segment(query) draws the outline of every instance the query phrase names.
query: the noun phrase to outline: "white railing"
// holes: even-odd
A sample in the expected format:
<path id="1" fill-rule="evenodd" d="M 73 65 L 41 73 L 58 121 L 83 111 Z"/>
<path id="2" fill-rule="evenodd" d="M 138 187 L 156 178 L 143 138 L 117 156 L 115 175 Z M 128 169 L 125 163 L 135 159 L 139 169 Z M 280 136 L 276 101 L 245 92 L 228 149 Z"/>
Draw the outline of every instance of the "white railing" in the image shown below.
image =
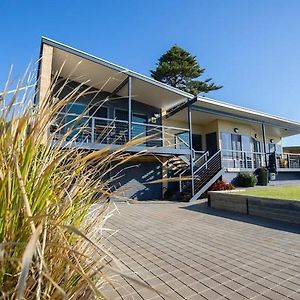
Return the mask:
<path id="1" fill-rule="evenodd" d="M 128 142 L 128 121 L 90 116 L 67 113 L 59 113 L 51 126 L 50 131 L 55 134 L 57 138 L 64 136 L 69 140 L 73 139 L 75 142 L 81 142 L 103 144 L 123 144 Z M 155 147 L 182 148 L 186 148 L 186 142 L 177 138 L 178 133 L 187 132 L 189 131 L 187 129 L 175 127 L 144 123 L 132 122 L 131 133 L 132 138 L 145 137 L 145 141 L 140 144 L 149 147 Z"/>
<path id="2" fill-rule="evenodd" d="M 276 159 L 277 167 L 281 169 L 300 169 L 300 154 L 290 153 L 284 153 L 280 154 L 276 154 Z"/>
<path id="3" fill-rule="evenodd" d="M 233 168 L 234 169 L 256 169 L 262 166 L 265 166 L 265 154 L 262 152 L 238 151 L 240 150 L 223 150 L 221 151 L 222 155 L 222 163 L 224 168 L 229 169 Z"/>
<path id="4" fill-rule="evenodd" d="M 194 171 L 198 170 L 201 166 L 206 165 L 207 167 L 207 162 L 209 157 L 209 153 L 207 150 L 206 152 L 202 151 L 195 151 L 200 154 L 200 152 L 203 154 L 196 159 L 194 159 L 193 164 Z M 187 165 L 189 166 L 179 173 L 179 191 L 182 192 L 184 184 L 184 182 L 182 181 L 182 177 L 191 175 L 191 169 L 190 165 Z"/>

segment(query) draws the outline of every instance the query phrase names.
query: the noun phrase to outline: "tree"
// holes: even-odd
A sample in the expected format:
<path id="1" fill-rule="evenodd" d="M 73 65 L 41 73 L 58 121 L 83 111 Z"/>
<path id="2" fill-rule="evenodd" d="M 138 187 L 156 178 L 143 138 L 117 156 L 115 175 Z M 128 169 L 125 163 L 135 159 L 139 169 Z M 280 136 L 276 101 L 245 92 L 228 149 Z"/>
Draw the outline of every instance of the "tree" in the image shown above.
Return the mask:
<path id="1" fill-rule="evenodd" d="M 222 88 L 222 86 L 219 86 L 212 82 L 211 81 L 211 77 L 203 81 L 196 79 L 204 73 L 205 69 L 200 67 L 200 66 L 196 59 L 196 56 L 194 56 L 182 48 L 175 45 L 159 58 L 156 69 L 154 70 L 150 70 L 152 78 L 175 87 L 192 94 L 197 95 L 202 92 L 207 93 L 210 91 L 215 90 Z"/>

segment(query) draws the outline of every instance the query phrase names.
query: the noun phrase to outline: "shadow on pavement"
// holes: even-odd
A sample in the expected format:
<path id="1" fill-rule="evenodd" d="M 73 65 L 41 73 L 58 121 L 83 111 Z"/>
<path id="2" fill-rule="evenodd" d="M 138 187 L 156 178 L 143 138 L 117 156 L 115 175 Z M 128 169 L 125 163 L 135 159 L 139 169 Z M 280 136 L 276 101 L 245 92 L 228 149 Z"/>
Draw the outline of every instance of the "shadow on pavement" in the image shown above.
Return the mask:
<path id="1" fill-rule="evenodd" d="M 216 216 L 247 223 L 253 224 L 270 228 L 289 232 L 294 233 L 300 233 L 300 226 L 280 221 L 277 221 L 264 218 L 228 211 L 223 210 L 219 210 L 212 208 L 208 207 L 207 201 L 200 200 L 199 202 L 195 202 L 191 205 L 185 206 L 180 207 L 180 208 L 211 215 Z"/>

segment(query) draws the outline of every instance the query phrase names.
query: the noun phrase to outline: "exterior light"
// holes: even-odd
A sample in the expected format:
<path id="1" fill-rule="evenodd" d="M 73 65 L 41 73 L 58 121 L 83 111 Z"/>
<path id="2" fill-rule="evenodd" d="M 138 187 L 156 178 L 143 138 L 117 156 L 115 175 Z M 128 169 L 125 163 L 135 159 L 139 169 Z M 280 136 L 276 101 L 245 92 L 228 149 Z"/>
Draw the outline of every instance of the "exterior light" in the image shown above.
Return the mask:
<path id="1" fill-rule="evenodd" d="M 270 143 L 274 143 L 274 140 L 272 139 L 270 139 Z"/>
<path id="2" fill-rule="evenodd" d="M 254 134 L 254 138 L 257 139 L 257 134 Z"/>
<path id="3" fill-rule="evenodd" d="M 157 120 L 155 117 L 151 117 L 149 120 L 151 124 L 152 123 L 155 124 Z"/>
<path id="4" fill-rule="evenodd" d="M 238 128 L 234 128 L 234 132 L 237 133 L 239 132 L 239 129 Z"/>

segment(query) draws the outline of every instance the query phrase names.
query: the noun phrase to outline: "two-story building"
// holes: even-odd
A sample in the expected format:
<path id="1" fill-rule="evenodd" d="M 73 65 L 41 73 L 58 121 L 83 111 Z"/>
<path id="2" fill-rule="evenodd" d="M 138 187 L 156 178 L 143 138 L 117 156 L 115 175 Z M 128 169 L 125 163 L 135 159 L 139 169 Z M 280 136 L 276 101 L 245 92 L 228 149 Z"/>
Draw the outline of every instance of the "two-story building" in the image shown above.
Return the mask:
<path id="1" fill-rule="evenodd" d="M 95 92 L 83 96 L 76 101 L 67 104 L 57 117 L 57 122 L 65 124 L 64 129 L 57 134 L 57 138 L 62 138 L 67 130 L 75 125 L 84 129 L 77 132 L 73 129 L 74 135 L 68 135 L 65 142 L 69 144 L 68 138 L 72 140 L 71 146 L 92 151 L 110 145 L 111 149 L 116 149 L 125 143 L 140 137 L 146 137 L 140 144 L 125 148 L 129 154 L 142 153 L 121 167 L 117 167 L 111 172 L 111 176 L 119 175 L 113 186 L 126 196 L 139 199 L 161 199 L 168 184 L 173 189 L 183 190 L 183 182 L 171 183 L 160 182 L 151 184 L 148 183 L 168 177 L 190 177 L 191 198 L 196 199 L 221 177 L 229 182 L 241 171 L 252 171 L 261 166 L 269 166 L 270 155 L 275 158 L 275 165 L 279 179 L 300 177 L 300 156 L 294 153 L 292 157 L 282 151 L 282 139 L 300 133 L 300 123 L 264 113 L 203 97 L 197 97 L 120 66 L 47 38 L 42 38 L 39 71 L 39 80 L 38 101 L 42 101 L 51 83 L 53 76 L 59 75 L 60 79 L 56 88 L 61 89 L 60 98 L 80 84 L 91 87 Z M 64 84 L 67 77 L 68 83 Z"/>

